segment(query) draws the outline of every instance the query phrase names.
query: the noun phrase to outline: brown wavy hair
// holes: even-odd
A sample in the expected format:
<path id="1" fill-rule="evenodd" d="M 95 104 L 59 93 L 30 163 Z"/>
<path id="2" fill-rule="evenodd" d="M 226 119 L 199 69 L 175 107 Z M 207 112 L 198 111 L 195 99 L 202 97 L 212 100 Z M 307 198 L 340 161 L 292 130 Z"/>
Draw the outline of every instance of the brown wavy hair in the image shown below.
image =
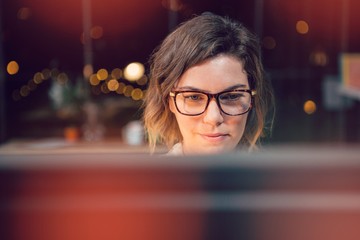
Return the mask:
<path id="1" fill-rule="evenodd" d="M 169 148 L 177 142 L 181 142 L 182 138 L 175 116 L 169 109 L 169 94 L 183 73 L 191 67 L 208 59 L 218 56 L 219 54 L 233 56 L 241 61 L 248 76 L 249 85 L 251 89 L 256 91 L 254 98 L 253 108 L 250 112 L 247 121 L 244 133 L 239 145 L 247 147 L 250 150 L 256 147 L 259 143 L 259 139 L 265 135 L 264 133 L 266 129 L 270 130 L 272 125 L 272 117 L 268 125 L 266 122 L 266 117 L 273 104 L 273 96 L 271 87 L 269 83 L 264 77 L 264 70 L 261 59 L 261 47 L 258 38 L 240 23 L 228 18 L 208 13 L 195 17 L 183 23 L 176 29 L 166 37 L 159 47 L 155 50 L 150 59 L 150 80 L 144 102 L 144 113 L 143 118 L 147 134 L 151 152 L 155 151 L 157 143 L 166 144 Z"/>

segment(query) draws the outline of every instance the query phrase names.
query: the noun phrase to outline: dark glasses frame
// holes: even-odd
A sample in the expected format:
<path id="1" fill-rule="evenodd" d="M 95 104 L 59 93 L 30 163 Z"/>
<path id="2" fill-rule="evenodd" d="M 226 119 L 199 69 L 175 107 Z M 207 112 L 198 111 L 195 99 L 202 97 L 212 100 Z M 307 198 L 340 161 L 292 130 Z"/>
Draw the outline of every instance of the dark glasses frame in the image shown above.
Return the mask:
<path id="1" fill-rule="evenodd" d="M 169 96 L 174 98 L 175 108 L 176 106 L 177 111 L 181 114 L 189 116 L 197 116 L 203 114 L 207 109 L 210 102 L 214 97 L 215 99 L 217 104 L 222 113 L 223 113 L 230 116 L 237 116 L 242 115 L 250 111 L 253 105 L 253 98 L 256 94 L 256 90 L 244 89 L 239 89 L 235 90 L 230 90 L 224 91 L 214 94 L 208 93 L 201 91 L 192 91 L 194 90 L 186 91 L 170 91 Z M 227 113 L 222 109 L 219 98 L 220 95 L 229 92 L 246 92 L 250 94 L 251 95 L 250 104 L 249 108 L 244 112 L 239 114 L 231 114 Z M 181 93 L 200 93 L 205 95 L 208 97 L 206 105 L 204 109 L 201 113 L 196 114 L 192 114 L 184 113 L 180 111 L 176 102 L 176 96 Z"/>

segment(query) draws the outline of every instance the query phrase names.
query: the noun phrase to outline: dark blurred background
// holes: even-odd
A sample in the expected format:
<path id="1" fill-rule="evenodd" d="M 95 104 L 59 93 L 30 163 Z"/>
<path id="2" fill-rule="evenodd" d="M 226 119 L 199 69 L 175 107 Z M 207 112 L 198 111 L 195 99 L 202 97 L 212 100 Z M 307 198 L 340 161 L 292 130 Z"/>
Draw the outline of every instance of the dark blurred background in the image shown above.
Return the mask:
<path id="1" fill-rule="evenodd" d="M 88 126 L 98 129 L 89 140 L 100 138 L 121 138 L 123 128 L 129 121 L 141 119 L 141 100 L 146 91 L 149 56 L 162 39 L 179 23 L 195 15 L 207 11 L 232 17 L 242 22 L 260 37 L 263 47 L 263 59 L 267 74 L 273 85 L 276 98 L 276 112 L 273 132 L 265 143 L 351 143 L 360 141 L 360 80 L 350 76 L 360 76 L 359 72 L 360 34 L 360 2 L 356 0 L 207 0 L 69 0 L 0 0 L 0 104 L 1 143 L 13 139 L 34 139 L 64 136 L 65 129 L 71 127 L 80 131 L 80 135 L 84 135 Z M 348 74 L 348 65 L 352 70 Z"/>

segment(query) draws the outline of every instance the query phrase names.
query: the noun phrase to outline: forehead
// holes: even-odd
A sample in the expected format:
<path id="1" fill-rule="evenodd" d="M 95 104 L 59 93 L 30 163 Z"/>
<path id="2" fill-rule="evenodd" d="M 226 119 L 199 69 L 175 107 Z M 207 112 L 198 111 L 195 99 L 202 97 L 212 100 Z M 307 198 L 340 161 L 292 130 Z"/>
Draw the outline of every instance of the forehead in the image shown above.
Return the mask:
<path id="1" fill-rule="evenodd" d="M 210 92 L 218 92 L 232 87 L 233 86 L 243 85 L 245 89 L 249 87 L 248 78 L 246 73 L 243 67 L 243 63 L 238 59 L 232 56 L 224 55 L 220 55 L 213 58 L 207 60 L 188 69 L 180 78 L 176 86 L 177 89 L 189 89 L 193 88 Z"/>

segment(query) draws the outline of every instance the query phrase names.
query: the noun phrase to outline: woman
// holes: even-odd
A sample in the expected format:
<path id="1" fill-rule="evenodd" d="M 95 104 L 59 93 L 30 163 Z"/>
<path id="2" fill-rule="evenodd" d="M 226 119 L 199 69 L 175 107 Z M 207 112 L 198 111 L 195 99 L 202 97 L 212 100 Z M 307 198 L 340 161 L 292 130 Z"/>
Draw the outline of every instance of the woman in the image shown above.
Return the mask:
<path id="1" fill-rule="evenodd" d="M 254 149 L 259 142 L 260 137 L 264 137 L 265 117 L 274 98 L 268 84 L 264 79 L 260 53 L 260 45 L 257 38 L 242 25 L 232 20 L 212 14 L 207 13 L 196 17 L 184 23 L 167 36 L 151 58 L 150 77 L 149 87 L 145 98 L 144 121 L 148 136 L 151 151 L 153 152 L 158 142 L 165 143 L 170 149 L 170 154 L 203 154 L 220 153 L 234 150 L 240 147 L 245 147 L 250 150 Z"/>

